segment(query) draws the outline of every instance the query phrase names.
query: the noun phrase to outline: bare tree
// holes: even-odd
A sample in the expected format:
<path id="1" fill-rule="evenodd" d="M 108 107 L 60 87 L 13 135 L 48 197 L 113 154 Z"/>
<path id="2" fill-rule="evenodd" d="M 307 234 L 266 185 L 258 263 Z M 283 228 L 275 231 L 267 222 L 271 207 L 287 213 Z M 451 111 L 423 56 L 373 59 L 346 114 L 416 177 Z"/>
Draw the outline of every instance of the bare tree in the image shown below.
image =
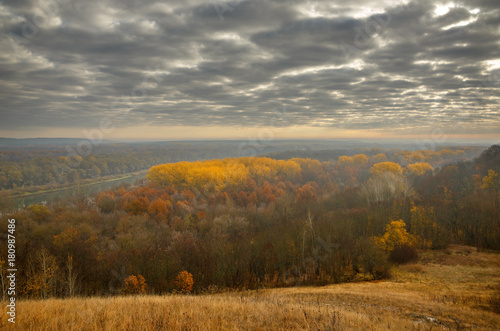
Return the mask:
<path id="1" fill-rule="evenodd" d="M 66 264 L 67 275 L 66 276 L 66 281 L 68 294 L 71 298 L 72 297 L 74 296 L 78 288 L 77 281 L 78 277 L 78 273 L 76 270 L 75 271 L 73 258 L 69 253 L 68 256 Z"/>

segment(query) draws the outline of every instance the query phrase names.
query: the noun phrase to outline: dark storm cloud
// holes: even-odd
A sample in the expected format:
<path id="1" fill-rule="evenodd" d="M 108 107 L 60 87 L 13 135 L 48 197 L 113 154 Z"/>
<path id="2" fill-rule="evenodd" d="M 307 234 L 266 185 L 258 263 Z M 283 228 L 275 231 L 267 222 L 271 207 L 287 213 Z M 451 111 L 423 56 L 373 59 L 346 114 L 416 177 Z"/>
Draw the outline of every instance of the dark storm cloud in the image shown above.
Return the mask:
<path id="1" fill-rule="evenodd" d="M 360 0 L 347 3 L 315 0 L 271 1 L 186 1 L 169 3 L 157 1 L 94 1 L 47 0 L 43 1 L 7 1 L 0 5 L 1 54 L 0 59 L 0 129 L 22 129 L 28 127 L 88 127 L 97 125 L 102 117 L 113 118 L 116 125 L 189 125 L 258 126 L 267 125 L 274 110 L 285 107 L 296 121 L 292 124 L 349 129 L 370 129 L 418 131 L 434 126 L 449 128 L 454 123 L 475 123 L 467 127 L 471 132 L 498 133 L 500 127 L 499 96 L 500 44 L 500 5 L 493 0 L 442 2 L 413 0 L 409 2 Z M 127 117 L 120 116 L 125 108 L 131 111 Z"/>

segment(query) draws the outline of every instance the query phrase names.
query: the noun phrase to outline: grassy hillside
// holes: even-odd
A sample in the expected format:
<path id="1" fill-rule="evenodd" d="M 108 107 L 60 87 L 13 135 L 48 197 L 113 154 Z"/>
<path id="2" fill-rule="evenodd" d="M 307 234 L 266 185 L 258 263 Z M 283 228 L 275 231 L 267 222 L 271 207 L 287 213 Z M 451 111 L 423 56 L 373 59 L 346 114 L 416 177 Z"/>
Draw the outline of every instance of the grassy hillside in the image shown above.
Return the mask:
<path id="1" fill-rule="evenodd" d="M 137 296 L 105 298 L 83 298 L 22 301 L 18 305 L 16 329 L 21 330 L 159 330 L 168 329 L 201 330 L 241 329 L 274 330 L 302 329 L 307 330 L 446 330 L 497 330 L 500 326 L 500 254 L 479 252 L 474 248 L 463 246 L 450 246 L 447 250 L 422 252 L 420 263 L 394 267 L 391 280 L 333 285 L 321 287 L 297 287 L 199 295 Z M 5 304 L 1 305 L 0 330 L 8 329 Z"/>

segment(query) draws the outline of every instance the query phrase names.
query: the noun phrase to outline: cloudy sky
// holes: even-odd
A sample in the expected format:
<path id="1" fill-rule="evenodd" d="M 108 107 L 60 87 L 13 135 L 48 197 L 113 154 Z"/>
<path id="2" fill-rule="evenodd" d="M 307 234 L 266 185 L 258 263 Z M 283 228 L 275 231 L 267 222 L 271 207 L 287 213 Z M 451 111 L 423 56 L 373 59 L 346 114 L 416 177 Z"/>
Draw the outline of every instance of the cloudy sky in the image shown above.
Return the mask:
<path id="1" fill-rule="evenodd" d="M 73 1 L 69 0 L 4 0 L 0 5 L 0 137 L 82 137 L 90 132 L 101 133 L 107 139 L 173 139 L 270 137 L 277 138 L 388 138 L 441 137 L 497 141 L 500 137 L 500 5 L 499 0 L 474 0 L 447 2 L 416 0 L 411 1 L 367 0 L 352 1 L 312 0 L 253 0 L 243 1 L 195 0 L 170 1 L 108 0 Z"/>

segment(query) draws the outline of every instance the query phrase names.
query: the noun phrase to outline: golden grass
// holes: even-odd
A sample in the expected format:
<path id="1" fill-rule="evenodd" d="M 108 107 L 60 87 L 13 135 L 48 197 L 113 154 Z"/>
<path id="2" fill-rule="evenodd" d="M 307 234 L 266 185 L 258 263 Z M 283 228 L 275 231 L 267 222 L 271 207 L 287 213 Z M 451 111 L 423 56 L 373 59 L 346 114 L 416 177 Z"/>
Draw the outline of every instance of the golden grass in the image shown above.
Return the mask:
<path id="1" fill-rule="evenodd" d="M 500 255 L 491 253 L 465 252 L 467 248 L 452 245 L 447 252 L 424 252 L 421 263 L 394 268 L 392 280 L 343 284 L 320 287 L 297 287 L 193 296 L 176 295 L 96 298 L 53 299 L 42 301 L 23 301 L 19 303 L 15 328 L 7 322 L 6 307 L 2 304 L 2 315 L 0 319 L 0 330 L 217 330 L 432 330 L 498 330 L 500 326 L 500 315 L 493 312 L 489 303 L 500 281 Z M 459 258 L 460 264 L 451 263 L 455 257 Z"/>

